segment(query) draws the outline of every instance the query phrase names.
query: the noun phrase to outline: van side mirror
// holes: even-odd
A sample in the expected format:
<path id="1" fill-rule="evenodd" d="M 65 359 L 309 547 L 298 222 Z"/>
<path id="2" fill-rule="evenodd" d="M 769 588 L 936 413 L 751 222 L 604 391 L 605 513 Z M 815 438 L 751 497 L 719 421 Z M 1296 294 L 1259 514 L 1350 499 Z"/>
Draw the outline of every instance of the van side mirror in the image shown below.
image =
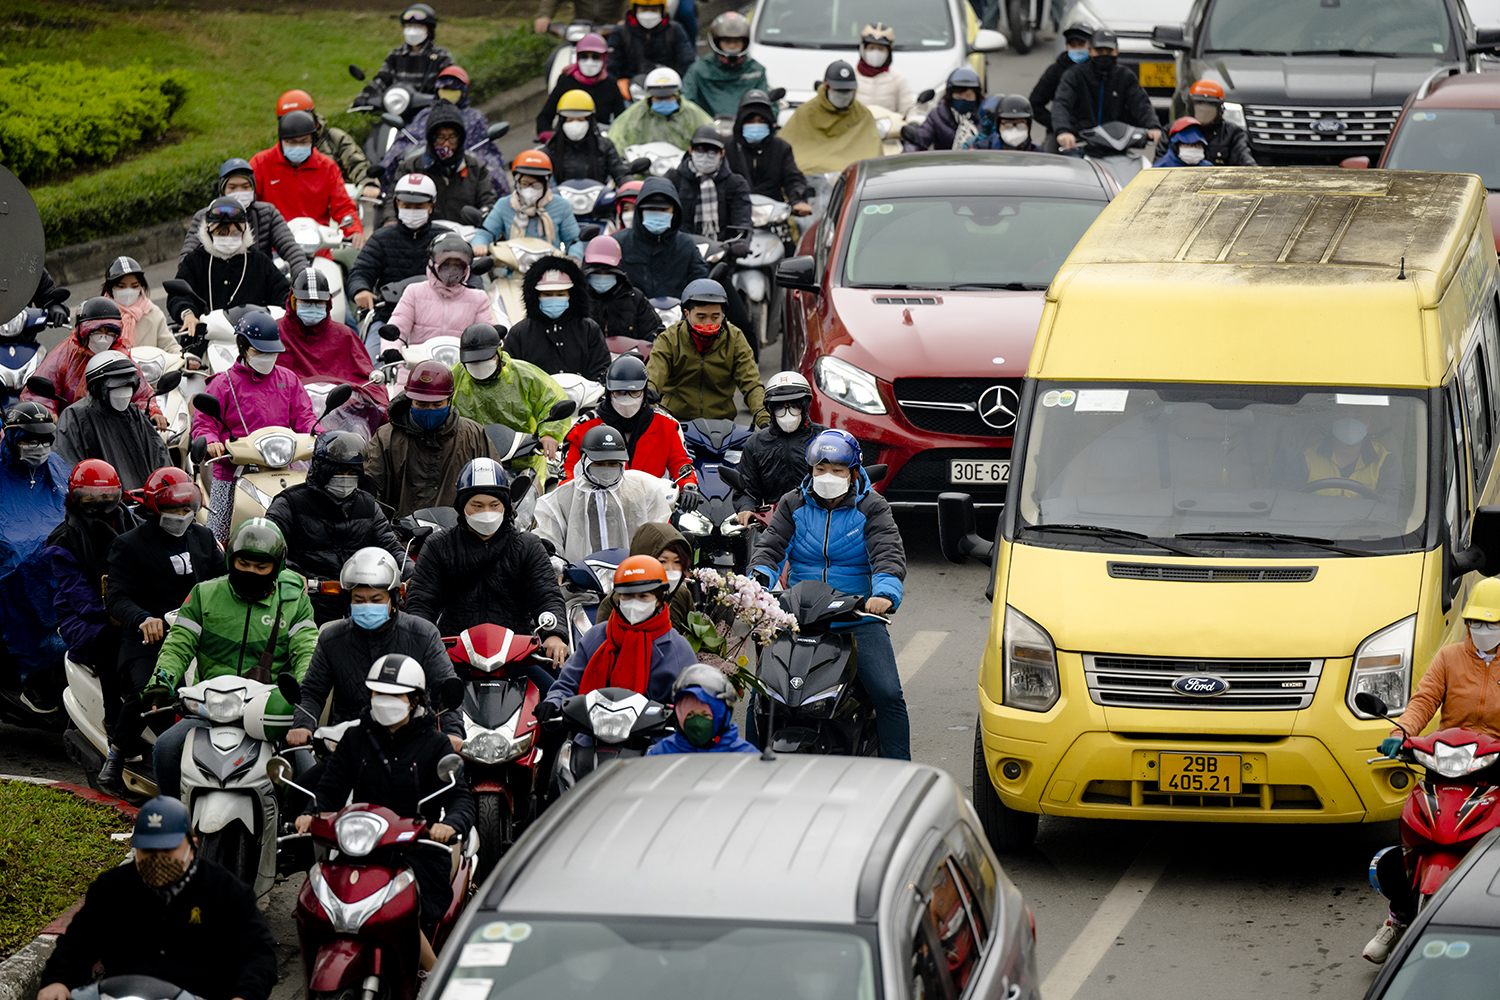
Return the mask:
<path id="1" fill-rule="evenodd" d="M 994 552 L 995 543 L 984 539 L 977 534 L 975 512 L 972 498 L 968 493 L 939 493 L 938 500 L 939 532 L 940 549 L 945 558 L 951 562 L 961 564 L 971 557 L 988 561 Z"/>
<path id="2" fill-rule="evenodd" d="M 775 273 L 775 280 L 778 285 L 787 289 L 819 293 L 822 289 L 815 279 L 815 261 L 813 257 L 805 255 L 785 259 L 778 266 Z"/>
<path id="3" fill-rule="evenodd" d="M 1500 29 L 1486 28 L 1476 30 L 1475 36 L 1475 42 L 1468 45 L 1467 50 L 1470 54 L 1495 53 L 1500 47 Z"/>
<path id="4" fill-rule="evenodd" d="M 1500 505 L 1484 505 L 1475 510 L 1471 526 L 1470 547 L 1463 553 L 1455 553 L 1455 565 L 1469 561 L 1459 557 L 1464 556 L 1474 559 L 1474 564 L 1465 569 L 1476 569 L 1487 576 L 1500 575 Z"/>
<path id="5" fill-rule="evenodd" d="M 1188 51 L 1191 46 L 1185 39 L 1183 28 L 1179 25 L 1174 26 L 1154 26 L 1152 34 L 1152 42 L 1155 47 L 1171 51 Z"/>

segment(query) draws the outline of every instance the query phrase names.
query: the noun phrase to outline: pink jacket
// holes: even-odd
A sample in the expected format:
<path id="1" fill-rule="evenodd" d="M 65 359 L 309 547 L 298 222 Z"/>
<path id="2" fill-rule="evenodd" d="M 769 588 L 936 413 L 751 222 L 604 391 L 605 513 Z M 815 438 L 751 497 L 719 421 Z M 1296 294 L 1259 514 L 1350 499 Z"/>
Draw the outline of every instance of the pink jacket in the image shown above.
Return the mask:
<path id="1" fill-rule="evenodd" d="M 291 370 L 278 366 L 265 376 L 258 374 L 240 359 L 229 370 L 213 377 L 206 385 L 207 393 L 219 400 L 224 420 L 221 422 L 195 409 L 193 415 L 193 434 L 205 436 L 209 443 L 226 441 L 230 436 L 240 437 L 266 426 L 287 426 L 300 433 L 316 433 L 317 423 L 310 399 L 299 378 Z M 234 479 L 234 467 L 225 461 L 213 464 L 215 480 Z"/>
<path id="2" fill-rule="evenodd" d="M 493 323 L 488 296 L 481 290 L 463 285 L 445 286 L 428 270 L 425 282 L 415 283 L 406 288 L 392 314 L 390 323 L 402 332 L 404 342 L 411 344 L 421 343 L 438 336 L 460 336 L 465 328 L 476 323 Z"/>

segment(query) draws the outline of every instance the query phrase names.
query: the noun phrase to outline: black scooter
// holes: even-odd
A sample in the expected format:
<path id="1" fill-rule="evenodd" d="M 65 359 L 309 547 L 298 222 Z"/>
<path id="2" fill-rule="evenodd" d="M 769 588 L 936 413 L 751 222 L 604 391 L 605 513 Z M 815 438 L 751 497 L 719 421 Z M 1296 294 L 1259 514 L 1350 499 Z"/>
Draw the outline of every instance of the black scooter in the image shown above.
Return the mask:
<path id="1" fill-rule="evenodd" d="M 601 764 L 611 760 L 644 756 L 651 746 L 674 731 L 672 714 L 667 707 L 637 692 L 624 688 L 602 688 L 565 699 L 558 720 L 571 737 L 562 745 L 553 774 L 553 796 L 565 792 Z"/>

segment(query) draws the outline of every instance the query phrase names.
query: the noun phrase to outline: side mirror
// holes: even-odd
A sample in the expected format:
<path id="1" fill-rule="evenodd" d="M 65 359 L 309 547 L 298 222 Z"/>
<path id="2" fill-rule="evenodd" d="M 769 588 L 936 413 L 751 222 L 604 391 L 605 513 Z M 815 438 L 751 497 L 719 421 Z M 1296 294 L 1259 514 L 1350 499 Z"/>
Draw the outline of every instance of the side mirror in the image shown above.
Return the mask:
<path id="1" fill-rule="evenodd" d="M 1486 576 L 1500 575 L 1500 505 L 1486 505 L 1480 507 L 1475 511 L 1471 525 L 1469 553 L 1478 553 L 1478 564 L 1470 568 L 1477 569 Z"/>
<path id="2" fill-rule="evenodd" d="M 191 439 L 189 446 L 189 456 L 195 465 L 201 464 L 207 457 L 207 440 L 205 436 L 198 436 Z"/>
<path id="3" fill-rule="evenodd" d="M 917 104 L 925 104 L 930 102 L 935 98 L 936 94 L 934 89 L 929 88 L 923 91 L 917 96 Z"/>
<path id="4" fill-rule="evenodd" d="M 326 398 L 323 414 L 325 416 L 349 401 L 354 392 L 353 386 L 347 383 L 342 383 L 330 391 Z"/>
<path id="5" fill-rule="evenodd" d="M 27 390 L 36 395 L 43 398 L 56 400 L 58 398 L 55 387 L 52 381 L 46 377 L 33 375 L 27 379 L 25 385 Z"/>
<path id="6" fill-rule="evenodd" d="M 382 122 L 396 129 L 403 129 L 405 126 L 405 121 L 399 116 L 385 111 L 380 117 Z"/>
<path id="7" fill-rule="evenodd" d="M 301 702 L 301 691 L 299 682 L 290 673 L 283 673 L 278 676 L 276 684 L 279 692 L 286 701 L 295 706 Z"/>
<path id="8" fill-rule="evenodd" d="M 1005 37 L 1001 32 L 991 29 L 980 29 L 968 47 L 971 53 L 984 53 L 997 52 L 1006 48 L 1007 43 Z"/>
<path id="9" fill-rule="evenodd" d="M 811 256 L 798 256 L 784 259 L 776 268 L 775 279 L 777 284 L 787 289 L 819 293 L 822 289 L 815 279 L 815 259 Z"/>
<path id="10" fill-rule="evenodd" d="M 1387 717 L 1389 713 L 1387 704 L 1377 696 L 1367 691 L 1360 691 L 1355 696 L 1355 705 L 1362 712 L 1373 717 Z"/>
<path id="11" fill-rule="evenodd" d="M 445 783 L 452 781 L 462 768 L 462 759 L 458 754 L 450 753 L 439 760 L 436 769 L 439 779 Z"/>
<path id="12" fill-rule="evenodd" d="M 1475 36 L 1475 42 L 1467 46 L 1469 54 L 1494 53 L 1500 46 L 1500 29 L 1486 28 L 1476 30 Z"/>
<path id="13" fill-rule="evenodd" d="M 901 128 L 899 132 L 900 137 L 903 141 L 919 147 L 924 145 L 919 126 L 912 124 L 904 124 Z"/>
<path id="14" fill-rule="evenodd" d="M 1365 169 L 1370 167 L 1371 163 L 1370 157 L 1365 155 L 1343 158 L 1338 165 L 1342 168 L 1353 169 Z"/>
<path id="15" fill-rule="evenodd" d="M 380 339 L 389 342 L 394 342 L 399 341 L 402 335 L 402 330 L 389 323 L 385 323 L 379 330 Z"/>
<path id="16" fill-rule="evenodd" d="M 162 287 L 169 295 L 188 298 L 192 303 L 195 314 L 202 313 L 204 302 L 189 283 L 183 280 L 174 278 L 163 281 Z"/>
<path id="17" fill-rule="evenodd" d="M 551 422 L 564 419 L 573 415 L 577 408 L 576 400 L 569 398 L 557 402 L 549 409 L 547 420 Z"/>
<path id="18" fill-rule="evenodd" d="M 45 305 L 48 307 L 64 304 L 71 296 L 71 292 L 68 288 L 54 287 L 45 298 Z"/>
<path id="19" fill-rule="evenodd" d="M 366 78 L 366 73 L 360 66 L 352 64 L 348 66 L 348 72 L 350 76 L 359 81 L 364 81 Z"/>
<path id="20" fill-rule="evenodd" d="M 498 139 L 506 135 L 510 130 L 510 123 L 507 121 L 502 121 L 492 125 L 488 128 L 486 133 L 488 138 L 492 140 Z"/>
<path id="21" fill-rule="evenodd" d="M 988 560 L 993 552 L 994 543 L 983 539 L 977 534 L 974 507 L 971 496 L 965 493 L 940 493 L 938 498 L 939 536 L 941 552 L 948 561 L 961 564 L 971 557 Z"/>
<path id="22" fill-rule="evenodd" d="M 206 393 L 198 393 L 193 396 L 192 401 L 193 408 L 217 421 L 222 421 L 222 408 L 218 399 Z"/>
<path id="23" fill-rule="evenodd" d="M 888 471 L 888 464 L 876 463 L 864 467 L 866 473 L 872 484 L 884 479 Z"/>
<path id="24" fill-rule="evenodd" d="M 461 221 L 465 224 L 479 227 L 485 222 L 485 213 L 475 205 L 466 205 L 461 208 L 460 215 Z"/>
<path id="25" fill-rule="evenodd" d="M 526 469 L 513 480 L 510 489 L 510 498 L 513 506 L 518 506 L 534 486 L 534 470 Z"/>
<path id="26" fill-rule="evenodd" d="M 274 756 L 266 763 L 266 773 L 272 784 L 280 786 L 286 784 L 293 775 L 293 768 L 289 761 L 279 756 Z"/>
<path id="27" fill-rule="evenodd" d="M 438 685 L 436 703 L 440 711 L 447 711 L 459 707 L 463 702 L 465 686 L 463 681 L 455 676 L 446 679 Z M 441 775 L 441 763 L 438 771 Z"/>
<path id="28" fill-rule="evenodd" d="M 496 262 L 494 257 L 489 255 L 472 260 L 470 267 L 470 273 L 471 277 L 481 277 L 489 273 L 494 269 Z"/>
<path id="29" fill-rule="evenodd" d="M 424 539 L 435 530 L 433 526 L 429 524 L 424 524 L 417 526 L 413 531 L 411 536 L 415 539 Z"/>
<path id="30" fill-rule="evenodd" d="M 743 478 L 741 476 L 737 467 L 721 464 L 718 470 L 720 479 L 737 491 L 744 492 Z"/>
<path id="31" fill-rule="evenodd" d="M 1172 51 L 1186 51 L 1190 50 L 1190 44 L 1185 40 L 1183 28 L 1179 26 L 1154 26 L 1152 34 L 1152 44 L 1158 48 Z"/>
<path id="32" fill-rule="evenodd" d="M 638 174 L 649 173 L 652 161 L 647 157 L 639 157 L 629 163 L 627 168 L 629 173 Z"/>
<path id="33" fill-rule="evenodd" d="M 595 223 L 590 223 L 580 227 L 579 238 L 581 242 L 587 243 L 602 234 L 601 227 Z"/>
<path id="34" fill-rule="evenodd" d="M 768 95 L 771 102 L 774 103 L 778 102 L 786 96 L 786 89 L 783 87 L 778 87 L 771 90 Z"/>
<path id="35" fill-rule="evenodd" d="M 170 393 L 179 386 L 184 376 L 184 370 L 179 369 L 167 372 L 161 377 L 153 388 L 154 394 L 163 395 Z"/>

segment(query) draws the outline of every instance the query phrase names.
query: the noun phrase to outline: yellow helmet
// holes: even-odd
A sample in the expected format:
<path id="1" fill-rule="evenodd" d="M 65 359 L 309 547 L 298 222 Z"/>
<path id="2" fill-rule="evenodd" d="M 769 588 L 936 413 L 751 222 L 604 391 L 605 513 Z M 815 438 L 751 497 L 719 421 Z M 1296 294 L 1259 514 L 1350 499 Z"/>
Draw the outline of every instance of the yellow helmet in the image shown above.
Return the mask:
<path id="1" fill-rule="evenodd" d="M 594 100 L 586 91 L 575 89 L 565 93 L 558 99 L 557 112 L 563 115 L 573 117 L 582 117 L 594 113 L 596 109 Z"/>
<path id="2" fill-rule="evenodd" d="M 1463 611 L 1462 617 L 1467 620 L 1474 620 L 1493 623 L 1500 622 L 1500 578 L 1486 578 L 1477 583 Z"/>

